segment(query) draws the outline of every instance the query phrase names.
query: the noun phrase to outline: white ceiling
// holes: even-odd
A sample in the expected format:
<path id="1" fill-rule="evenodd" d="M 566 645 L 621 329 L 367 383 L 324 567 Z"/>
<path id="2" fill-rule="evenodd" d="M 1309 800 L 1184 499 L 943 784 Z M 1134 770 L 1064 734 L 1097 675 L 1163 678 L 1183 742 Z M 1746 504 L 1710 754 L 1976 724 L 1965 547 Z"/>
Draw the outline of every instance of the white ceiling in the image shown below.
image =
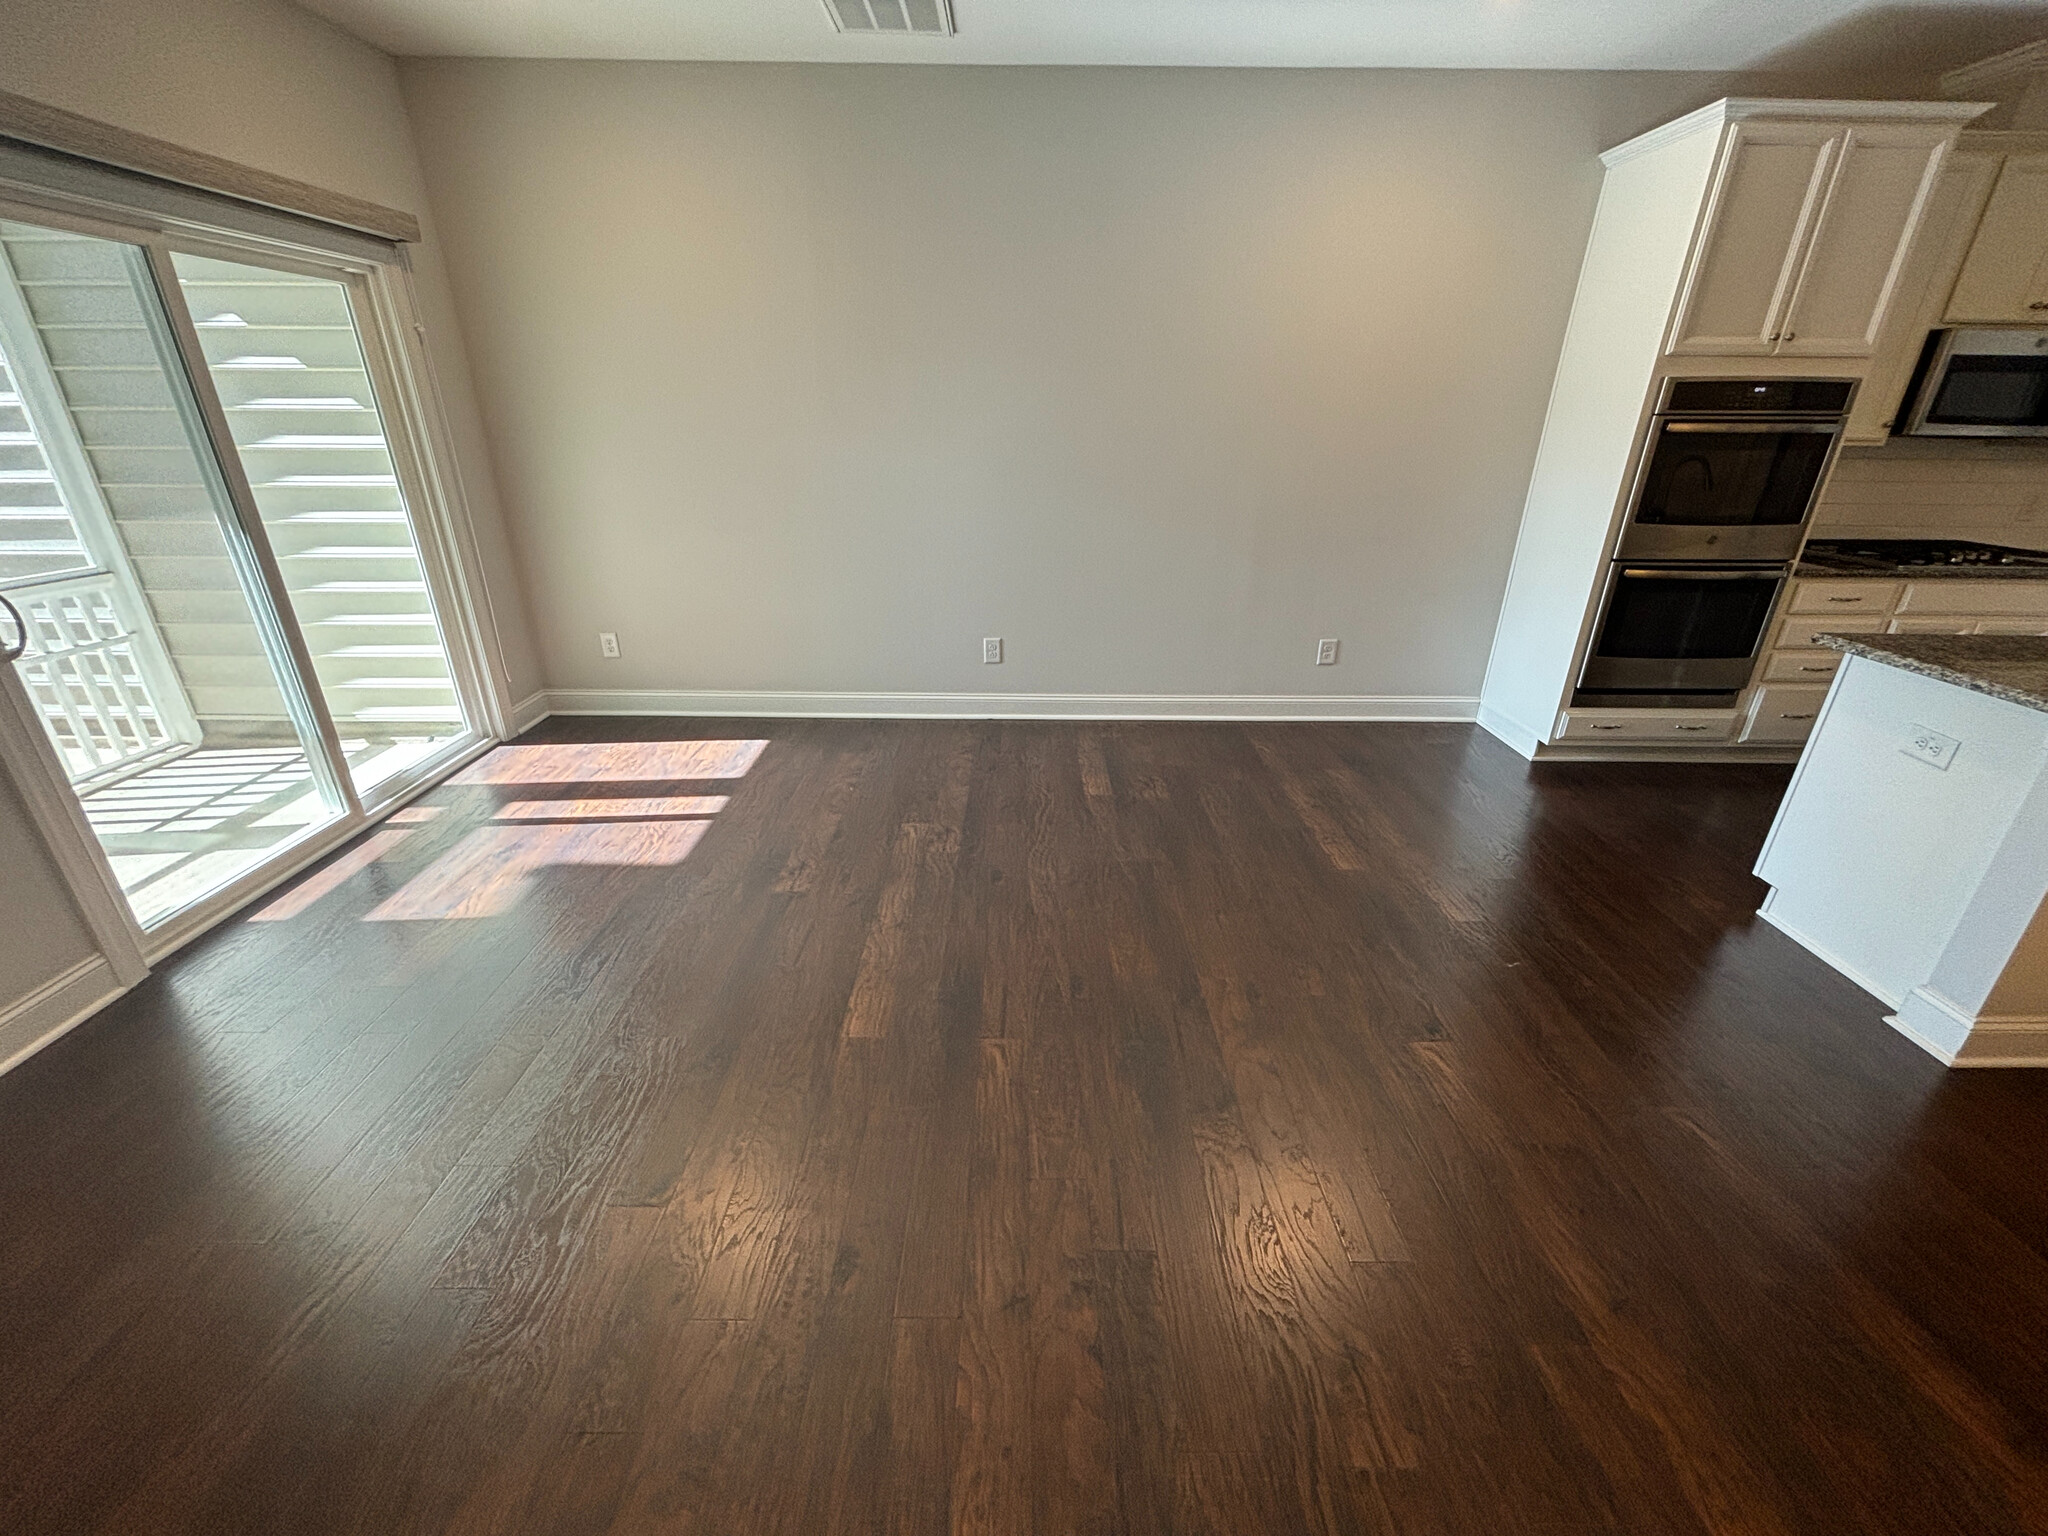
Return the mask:
<path id="1" fill-rule="evenodd" d="M 954 0 L 959 34 L 951 39 L 841 36 L 832 29 L 821 0 L 299 0 L 300 4 L 393 54 L 411 55 L 849 62 L 1731 70 L 1760 67 L 1946 69 L 2048 32 L 2048 4 L 1974 0 Z"/>

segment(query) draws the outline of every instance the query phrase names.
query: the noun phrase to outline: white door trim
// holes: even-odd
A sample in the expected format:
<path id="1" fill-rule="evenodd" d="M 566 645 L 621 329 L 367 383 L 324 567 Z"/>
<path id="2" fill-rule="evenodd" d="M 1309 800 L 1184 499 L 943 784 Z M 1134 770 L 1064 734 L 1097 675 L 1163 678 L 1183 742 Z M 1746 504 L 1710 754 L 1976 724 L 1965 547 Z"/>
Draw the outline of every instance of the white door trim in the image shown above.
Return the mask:
<path id="1" fill-rule="evenodd" d="M 122 987 L 132 986 L 148 974 L 143 933 L 121 893 L 120 885 L 74 791 L 23 682 L 13 666 L 0 663 L 0 759 L 98 947 Z"/>

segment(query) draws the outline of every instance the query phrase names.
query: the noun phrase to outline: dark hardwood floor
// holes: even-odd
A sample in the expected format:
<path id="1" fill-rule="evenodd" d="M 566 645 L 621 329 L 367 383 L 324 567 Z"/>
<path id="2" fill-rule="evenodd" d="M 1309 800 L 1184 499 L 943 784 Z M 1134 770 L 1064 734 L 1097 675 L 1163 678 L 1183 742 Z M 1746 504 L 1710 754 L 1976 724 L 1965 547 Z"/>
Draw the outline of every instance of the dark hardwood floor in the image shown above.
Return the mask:
<path id="1" fill-rule="evenodd" d="M 1530 766 L 1467 727 L 556 721 L 178 958 L 125 1000 L 0 1080 L 0 1531 L 31 1533 L 1170 1533 L 1901 1533 L 2048 1532 L 2048 1073 L 1948 1073 L 1882 1024 L 1882 1007 L 1752 917 L 1762 889 L 1747 873 L 1786 776 L 1754 767 Z"/>

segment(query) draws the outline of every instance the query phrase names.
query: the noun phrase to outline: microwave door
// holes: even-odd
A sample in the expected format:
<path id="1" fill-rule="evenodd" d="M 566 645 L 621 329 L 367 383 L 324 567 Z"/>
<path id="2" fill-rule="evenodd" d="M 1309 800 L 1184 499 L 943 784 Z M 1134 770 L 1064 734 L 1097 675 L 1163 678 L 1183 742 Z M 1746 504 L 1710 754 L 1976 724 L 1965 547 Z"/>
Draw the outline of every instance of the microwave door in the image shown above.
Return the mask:
<path id="1" fill-rule="evenodd" d="M 1927 354 L 1910 389 L 1911 402 L 1901 432 L 1918 436 L 2048 436 L 2048 330 L 2006 327 L 1965 328 L 1930 333 Z"/>
<path id="2" fill-rule="evenodd" d="M 2048 435 L 2048 358 L 2016 357 L 1969 357 L 1953 359 L 1939 380 L 1923 419 L 1924 429 L 1945 430 L 1958 435 Z"/>

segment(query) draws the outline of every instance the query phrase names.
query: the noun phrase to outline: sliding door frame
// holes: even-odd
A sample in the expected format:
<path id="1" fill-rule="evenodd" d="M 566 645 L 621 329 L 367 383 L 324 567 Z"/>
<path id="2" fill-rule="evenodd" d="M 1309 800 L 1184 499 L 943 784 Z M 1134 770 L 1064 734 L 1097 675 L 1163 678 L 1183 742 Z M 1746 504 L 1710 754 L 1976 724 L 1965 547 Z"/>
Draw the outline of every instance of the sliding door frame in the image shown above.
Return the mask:
<path id="1" fill-rule="evenodd" d="M 467 500 L 446 431 L 444 412 L 407 266 L 330 258 L 311 259 L 273 251 L 255 251 L 229 237 L 171 236 L 162 242 L 166 251 L 252 265 L 338 283 L 345 289 L 368 375 L 454 677 L 471 729 L 502 738 L 513 734 L 509 692 L 488 642 L 497 630 L 481 575 L 482 560 L 466 510 Z M 196 343 L 197 331 L 187 323 L 184 328 Z"/>
<path id="2" fill-rule="evenodd" d="M 186 385 L 175 400 L 189 437 L 208 444 L 211 468 L 228 505 L 221 523 L 229 558 L 250 605 L 252 617 L 295 730 L 308 748 L 309 767 L 322 798 L 348 819 L 361 813 L 337 730 L 319 690 L 310 652 L 292 613 L 282 572 L 263 528 L 251 487 L 208 372 L 198 336 L 165 250 L 155 245 L 125 250 L 139 294 L 154 291 L 160 310 L 143 316 L 165 371 L 182 375 Z"/>
<path id="3" fill-rule="evenodd" d="M 0 217 L 93 236 L 137 250 L 160 307 L 150 321 L 184 378 L 180 407 L 197 406 L 196 428 L 220 476 L 238 528 L 223 527 L 274 661 L 288 706 L 308 741 L 308 757 L 323 798 L 339 803 L 340 813 L 285 844 L 271 861 L 145 931 L 139 926 L 19 675 L 0 665 L 0 755 L 119 980 L 130 986 L 155 962 L 321 857 L 513 732 L 512 702 L 477 546 L 402 248 L 337 229 L 332 249 L 107 204 L 0 179 Z M 343 285 L 466 727 L 444 747 L 374 787 L 367 799 L 355 790 L 304 639 L 171 262 L 175 251 L 327 279 Z"/>

